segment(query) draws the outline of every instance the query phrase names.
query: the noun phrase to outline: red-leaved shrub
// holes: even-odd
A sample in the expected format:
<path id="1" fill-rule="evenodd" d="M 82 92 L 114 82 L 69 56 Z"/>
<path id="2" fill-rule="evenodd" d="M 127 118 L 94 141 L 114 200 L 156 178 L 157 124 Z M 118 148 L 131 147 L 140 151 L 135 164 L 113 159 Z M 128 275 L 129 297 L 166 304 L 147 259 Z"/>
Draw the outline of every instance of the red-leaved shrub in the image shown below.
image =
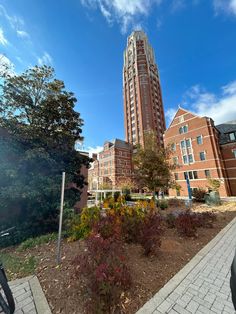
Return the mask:
<path id="1" fill-rule="evenodd" d="M 146 215 L 144 219 L 141 223 L 139 229 L 139 242 L 142 246 L 144 249 L 144 253 L 147 257 L 150 253 L 154 253 L 161 245 L 161 241 L 160 236 L 163 230 L 162 227 L 162 219 L 160 215 L 155 212 L 151 212 Z"/>
<path id="2" fill-rule="evenodd" d="M 193 213 L 196 227 L 211 228 L 213 228 L 213 224 L 216 220 L 216 214 L 212 212 L 204 212 L 200 213 Z"/>
<path id="3" fill-rule="evenodd" d="M 131 276 L 128 268 L 126 265 L 121 242 L 114 237 L 103 238 L 99 233 L 92 233 L 88 238 L 84 240 L 86 248 L 82 253 L 78 255 L 74 261 L 76 268 L 76 276 L 83 279 L 85 281 L 90 297 L 88 307 L 89 305 L 89 313 L 110 313 L 119 305 L 121 293 L 131 286 Z"/>
<path id="4" fill-rule="evenodd" d="M 177 219 L 176 217 L 176 222 L 175 222 L 178 233 L 184 236 L 191 237 L 197 236 L 196 235 L 196 230 L 197 228 L 194 216 L 189 210 L 186 211 L 178 215 Z"/>

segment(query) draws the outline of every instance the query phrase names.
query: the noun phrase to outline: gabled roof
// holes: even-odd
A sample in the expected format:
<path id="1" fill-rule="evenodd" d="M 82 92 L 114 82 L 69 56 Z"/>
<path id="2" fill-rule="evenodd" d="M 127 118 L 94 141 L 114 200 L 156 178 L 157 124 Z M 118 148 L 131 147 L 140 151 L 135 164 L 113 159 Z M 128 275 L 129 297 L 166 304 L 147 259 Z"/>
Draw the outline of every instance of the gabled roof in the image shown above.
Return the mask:
<path id="1" fill-rule="evenodd" d="M 179 107 L 176 112 L 169 126 L 166 130 L 166 131 L 172 126 L 173 122 L 175 119 L 176 118 L 182 115 L 186 114 L 190 114 L 195 117 L 201 117 L 197 115 L 179 106 Z"/>
<path id="2" fill-rule="evenodd" d="M 216 126 L 216 127 L 220 133 L 219 139 L 220 143 L 220 144 L 224 144 L 232 142 L 229 137 L 227 133 L 236 132 L 236 120 L 233 121 L 226 122 L 224 123 Z"/>

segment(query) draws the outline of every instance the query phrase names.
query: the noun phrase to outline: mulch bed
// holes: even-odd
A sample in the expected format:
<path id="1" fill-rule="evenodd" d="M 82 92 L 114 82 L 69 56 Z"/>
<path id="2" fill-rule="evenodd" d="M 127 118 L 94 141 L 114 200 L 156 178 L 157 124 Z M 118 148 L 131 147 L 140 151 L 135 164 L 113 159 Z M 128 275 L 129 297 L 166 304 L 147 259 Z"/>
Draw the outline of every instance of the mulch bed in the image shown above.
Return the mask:
<path id="1" fill-rule="evenodd" d="M 223 228 L 236 216 L 236 209 L 234 205 L 216 207 L 217 213 L 217 220 L 214 224 L 213 228 L 208 229 L 198 228 L 198 238 L 183 238 L 178 235 L 175 229 L 170 229 L 166 228 L 162 238 L 162 243 L 161 248 L 157 255 L 148 257 L 144 257 L 142 249 L 139 245 L 129 244 L 124 244 L 128 264 L 131 271 L 133 282 L 132 287 L 129 292 L 122 295 L 122 303 L 121 312 L 129 314 L 134 313 L 157 292 L 202 248 Z M 56 243 L 52 243 L 33 248 L 22 252 L 16 252 L 12 251 L 12 254 L 25 257 L 30 256 L 35 256 L 38 260 L 38 265 L 36 272 L 44 291 L 53 313 L 64 313 L 68 314 L 85 312 L 84 304 L 89 299 L 82 281 L 74 279 L 74 267 L 71 263 L 79 251 L 83 249 L 83 241 L 79 241 L 71 243 L 64 241 L 62 247 L 62 263 L 60 267 L 56 267 Z M 206 210 L 205 207 L 197 206 L 198 211 Z M 165 213 L 173 210 L 173 208 L 169 208 Z"/>

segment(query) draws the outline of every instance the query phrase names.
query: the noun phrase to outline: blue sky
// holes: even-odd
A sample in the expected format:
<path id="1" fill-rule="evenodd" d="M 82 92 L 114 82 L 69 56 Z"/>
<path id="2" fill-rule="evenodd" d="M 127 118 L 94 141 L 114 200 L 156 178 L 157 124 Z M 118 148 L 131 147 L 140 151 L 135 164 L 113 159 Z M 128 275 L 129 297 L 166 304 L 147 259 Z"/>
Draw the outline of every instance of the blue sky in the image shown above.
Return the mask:
<path id="1" fill-rule="evenodd" d="M 133 29 L 144 29 L 155 52 L 160 75 L 167 125 L 179 104 L 199 114 L 213 117 L 217 123 L 236 119 L 236 0 L 53 0 L 49 1 L 29 0 L 0 0 L 0 54 L 4 55 L 5 62 L 11 63 L 17 73 L 35 64 L 50 64 L 55 68 L 57 77 L 65 81 L 66 88 L 74 92 L 78 100 L 77 109 L 81 114 L 84 121 L 83 134 L 85 138 L 84 146 L 91 151 L 100 148 L 105 140 L 124 137 L 122 82 L 123 51 L 126 45 L 127 37 Z"/>

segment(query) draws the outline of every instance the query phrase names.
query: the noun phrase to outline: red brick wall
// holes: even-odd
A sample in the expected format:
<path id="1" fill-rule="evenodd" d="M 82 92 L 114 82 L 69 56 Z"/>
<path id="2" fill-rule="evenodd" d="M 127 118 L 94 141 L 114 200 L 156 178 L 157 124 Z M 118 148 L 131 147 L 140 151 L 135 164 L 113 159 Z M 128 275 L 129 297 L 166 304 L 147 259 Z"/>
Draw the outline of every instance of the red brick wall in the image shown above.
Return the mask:
<path id="1" fill-rule="evenodd" d="M 192 188 L 196 188 L 200 187 L 206 189 L 208 185 L 208 181 L 205 174 L 205 170 L 209 170 L 211 178 L 218 179 L 221 181 L 220 194 L 222 196 L 226 196 L 230 194 L 227 178 L 224 172 L 224 163 L 222 159 L 218 138 L 218 132 L 214 126 L 213 120 L 205 117 L 200 117 L 182 109 L 179 109 L 169 128 L 166 130 L 164 138 L 165 146 L 175 143 L 176 147 L 176 151 L 173 151 L 171 157 L 178 157 L 179 165 L 177 169 L 173 172 L 178 174 L 178 180 L 175 181 L 181 186 L 181 196 L 188 196 L 186 182 L 184 176 L 184 172 L 193 171 L 197 171 L 198 179 L 190 179 L 190 185 Z M 193 162 L 189 164 L 184 164 L 182 156 L 180 142 L 187 139 L 191 139 L 191 148 L 186 151 L 186 155 L 191 154 L 193 155 Z M 179 129 L 186 125 L 188 128 L 188 132 L 180 134 Z M 206 157 L 205 161 L 200 159 L 200 152 L 204 152 Z M 197 137 L 202 136 L 202 144 L 197 144 Z M 176 191 L 172 189 L 168 192 L 173 196 L 176 196 Z"/>

